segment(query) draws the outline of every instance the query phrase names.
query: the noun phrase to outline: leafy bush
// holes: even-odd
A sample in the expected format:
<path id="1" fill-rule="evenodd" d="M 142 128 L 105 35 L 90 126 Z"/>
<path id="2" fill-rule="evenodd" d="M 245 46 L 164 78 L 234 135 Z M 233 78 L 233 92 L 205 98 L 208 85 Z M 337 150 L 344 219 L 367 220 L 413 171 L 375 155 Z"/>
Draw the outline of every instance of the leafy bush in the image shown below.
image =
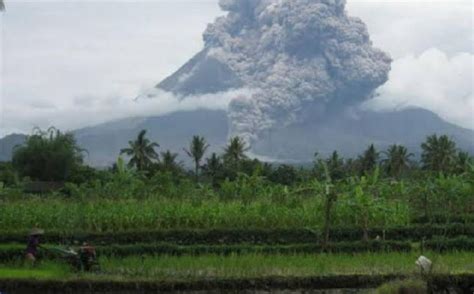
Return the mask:
<path id="1" fill-rule="evenodd" d="M 194 230 L 187 229 L 175 230 L 151 230 L 119 231 L 100 233 L 96 232 L 64 231 L 47 231 L 43 239 L 51 243 L 71 243 L 75 241 L 87 241 L 99 244 L 124 244 L 164 242 L 182 245 L 203 244 L 209 245 L 224 244 L 240 244 L 244 243 L 251 244 L 321 244 L 321 232 L 317 230 L 301 229 L 278 229 L 272 230 L 247 228 L 243 229 L 230 229 Z M 398 227 L 385 230 L 386 240 L 407 241 L 421 241 L 425 236 L 428 240 L 425 246 L 430 246 L 429 239 L 446 231 L 449 238 L 465 235 L 471 235 L 474 231 L 474 226 L 453 225 L 446 227 Z M 335 228 L 331 230 L 331 242 L 352 242 L 361 240 L 362 231 L 351 228 Z M 0 233 L 0 243 L 21 243 L 25 241 L 27 231 L 21 232 Z M 370 235 L 383 236 L 384 229 L 372 229 Z"/>
<path id="2" fill-rule="evenodd" d="M 82 165 L 83 159 L 82 150 L 78 147 L 73 135 L 70 133 L 63 133 L 53 128 L 51 128 L 46 131 L 37 129 L 34 134 L 28 137 L 25 144 L 15 149 L 13 156 L 13 165 L 22 177 L 28 177 L 34 180 L 43 181 L 58 182 L 69 180 L 74 172 Z"/>
<path id="3" fill-rule="evenodd" d="M 424 245 L 426 249 L 437 251 L 450 251 L 454 250 L 467 251 L 474 251 L 474 238 L 466 236 L 462 236 L 452 239 L 448 239 L 441 237 L 436 237 L 431 240 L 426 241 Z"/>

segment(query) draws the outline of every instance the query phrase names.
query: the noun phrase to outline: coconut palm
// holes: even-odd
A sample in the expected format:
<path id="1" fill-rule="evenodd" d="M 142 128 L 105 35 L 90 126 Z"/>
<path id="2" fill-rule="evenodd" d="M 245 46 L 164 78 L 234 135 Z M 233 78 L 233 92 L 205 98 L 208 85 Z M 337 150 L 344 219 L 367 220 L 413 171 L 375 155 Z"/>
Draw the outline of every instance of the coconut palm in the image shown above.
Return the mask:
<path id="1" fill-rule="evenodd" d="M 212 153 L 210 157 L 206 159 L 206 163 L 203 167 L 203 170 L 204 174 L 210 178 L 213 187 L 217 187 L 217 180 L 223 176 L 225 172 L 224 170 L 224 166 L 221 159 L 216 153 Z"/>
<path id="2" fill-rule="evenodd" d="M 457 151 L 455 142 L 451 140 L 448 136 L 444 135 L 439 137 L 435 134 L 428 137 L 425 142 L 421 145 L 422 151 L 421 159 L 424 169 L 429 170 L 436 172 L 449 172 L 453 169 L 456 162 Z"/>
<path id="3" fill-rule="evenodd" d="M 189 149 L 184 149 L 184 151 L 189 155 L 187 156 L 191 157 L 194 162 L 195 168 L 195 174 L 196 182 L 200 181 L 199 180 L 199 170 L 201 166 L 201 161 L 204 157 L 205 153 L 209 147 L 204 137 L 196 136 L 194 136 L 190 144 Z"/>
<path id="4" fill-rule="evenodd" d="M 171 172 L 173 174 L 179 174 L 181 170 L 182 166 L 182 163 L 177 161 L 178 154 L 174 153 L 169 150 L 165 151 L 167 152 L 161 152 L 161 161 L 159 164 L 159 169 L 167 172 Z"/>
<path id="5" fill-rule="evenodd" d="M 407 148 L 403 146 L 395 144 L 389 147 L 387 151 L 382 152 L 386 157 L 382 162 L 384 165 L 388 174 L 394 177 L 399 178 L 403 172 L 405 170 L 409 167 L 410 163 L 410 157 L 414 156 L 414 153 L 409 153 Z"/>
<path id="6" fill-rule="evenodd" d="M 339 180 L 343 178 L 345 173 L 344 168 L 344 160 L 341 156 L 340 158 L 338 151 L 334 151 L 331 156 L 331 157 L 326 160 L 327 167 L 329 171 L 330 176 L 332 180 Z"/>
<path id="7" fill-rule="evenodd" d="M 146 130 L 142 130 L 135 141 L 129 141 L 129 147 L 121 150 L 120 154 L 125 154 L 131 158 L 128 164 L 131 167 L 135 167 L 137 170 L 142 171 L 148 168 L 152 164 L 154 160 L 158 160 L 159 156 L 155 150 L 155 148 L 159 147 L 159 144 L 155 142 L 151 142 L 146 136 Z"/>
<path id="8" fill-rule="evenodd" d="M 227 162 L 232 163 L 238 163 L 243 160 L 248 158 L 245 154 L 250 148 L 247 145 L 245 141 L 241 138 L 237 136 L 232 138 L 231 138 L 228 145 L 227 146 L 224 151 L 224 158 Z"/>
<path id="9" fill-rule="evenodd" d="M 359 156 L 360 172 L 363 174 L 372 172 L 377 167 L 379 159 L 379 152 L 377 152 L 375 147 L 372 143 L 368 148 L 363 154 L 362 156 Z"/>
<path id="10" fill-rule="evenodd" d="M 474 157 L 471 157 L 469 153 L 463 151 L 459 151 L 456 157 L 456 161 L 454 171 L 457 174 L 462 174 L 468 172 L 473 164 L 474 164 Z"/>

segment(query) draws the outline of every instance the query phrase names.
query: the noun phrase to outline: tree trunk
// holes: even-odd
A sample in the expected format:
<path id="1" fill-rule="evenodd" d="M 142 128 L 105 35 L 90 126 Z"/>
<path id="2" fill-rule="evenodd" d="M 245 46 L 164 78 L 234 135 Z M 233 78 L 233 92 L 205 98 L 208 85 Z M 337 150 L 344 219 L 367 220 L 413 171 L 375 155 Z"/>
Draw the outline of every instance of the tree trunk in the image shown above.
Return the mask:
<path id="1" fill-rule="evenodd" d="M 326 196 L 325 214 L 324 231 L 323 248 L 327 246 L 329 242 L 330 229 L 331 223 L 331 217 L 332 207 L 334 199 L 332 194 L 328 194 Z"/>
<path id="2" fill-rule="evenodd" d="M 195 177 L 196 183 L 199 183 L 199 163 L 197 160 L 195 163 Z"/>
<path id="3" fill-rule="evenodd" d="M 368 224 L 368 218 L 367 214 L 364 218 L 363 231 L 363 241 L 367 242 L 369 241 Z"/>
<path id="4" fill-rule="evenodd" d="M 423 206 L 425 218 L 427 220 L 431 223 L 431 220 L 429 219 L 428 212 L 428 198 L 427 193 L 424 193 L 423 202 Z"/>

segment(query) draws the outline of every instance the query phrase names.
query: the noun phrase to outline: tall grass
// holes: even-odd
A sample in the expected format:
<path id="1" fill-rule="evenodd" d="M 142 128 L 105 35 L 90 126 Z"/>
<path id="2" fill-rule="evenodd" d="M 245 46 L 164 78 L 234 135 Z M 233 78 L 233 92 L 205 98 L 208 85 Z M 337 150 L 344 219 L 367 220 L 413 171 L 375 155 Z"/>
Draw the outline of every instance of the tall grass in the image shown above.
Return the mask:
<path id="1" fill-rule="evenodd" d="M 193 184 L 177 184 L 172 181 L 143 181 L 137 178 L 132 178 L 133 182 L 124 182 L 117 179 L 103 184 L 90 184 L 78 187 L 71 185 L 68 195 L 59 194 L 46 196 L 12 196 L 0 194 L 0 231 L 22 231 L 37 226 L 56 231 L 85 231 L 98 232 L 134 230 L 237 228 L 320 228 L 324 222 L 324 199 L 327 187 L 325 183 L 313 180 L 291 187 L 286 187 L 244 177 L 243 180 L 228 183 L 216 191 L 205 185 L 197 187 Z M 335 183 L 332 188 L 337 196 L 330 213 L 332 226 L 377 227 L 398 226 L 409 225 L 410 219 L 423 217 L 431 221 L 435 215 L 443 215 L 448 222 L 454 217 L 466 216 L 466 223 L 474 208 L 474 186 L 470 178 L 456 177 L 445 177 L 441 175 L 420 181 L 399 181 L 381 180 L 376 176 L 349 179 L 345 181 Z"/>
<path id="2" fill-rule="evenodd" d="M 320 227 L 323 222 L 323 205 L 320 197 L 302 198 L 291 204 L 275 202 L 267 199 L 257 200 L 248 203 L 239 200 L 223 201 L 214 198 L 204 199 L 198 202 L 191 199 L 184 199 L 176 200 L 165 198 L 151 198 L 143 200 L 133 199 L 120 199 L 110 200 L 93 198 L 87 201 L 80 201 L 57 197 L 35 198 L 19 201 L 9 201 L 0 205 L 0 231 L 19 231 L 38 226 L 49 230 L 62 231 L 88 231 L 97 232 L 134 230 L 141 229 L 178 229 L 182 228 L 195 229 L 222 228 L 287 228 Z M 407 223 L 409 218 L 409 211 L 408 204 L 398 201 L 387 202 L 380 209 L 380 214 L 374 214 L 372 224 L 382 225 L 387 223 L 391 225 L 403 225 Z M 343 203 L 341 199 L 339 204 L 335 206 L 333 224 L 342 226 L 355 225 L 358 219 L 350 206 Z"/>

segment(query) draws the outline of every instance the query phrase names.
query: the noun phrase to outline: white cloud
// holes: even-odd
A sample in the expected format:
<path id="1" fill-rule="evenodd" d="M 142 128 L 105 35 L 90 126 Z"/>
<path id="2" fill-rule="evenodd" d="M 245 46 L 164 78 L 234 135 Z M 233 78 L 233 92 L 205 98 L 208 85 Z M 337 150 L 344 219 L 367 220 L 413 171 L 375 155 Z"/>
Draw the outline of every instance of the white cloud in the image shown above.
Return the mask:
<path id="1" fill-rule="evenodd" d="M 349 0 L 347 5 L 350 15 L 360 17 L 367 25 L 375 45 L 388 52 L 396 59 L 412 54 L 420 54 L 429 49 L 434 47 L 451 55 L 461 52 L 473 52 L 474 37 L 473 28 L 473 20 L 474 6 L 470 0 L 455 1 L 451 0 L 445 1 L 367 1 Z"/>
<path id="2" fill-rule="evenodd" d="M 461 53 L 451 57 L 437 49 L 430 49 L 418 56 L 410 55 L 395 61 L 390 77 L 389 82 L 379 89 L 380 96 L 369 103 L 369 107 L 380 110 L 401 109 L 409 107 L 420 107 L 433 111 L 446 120 L 464 127 L 474 129 L 474 98 L 473 89 L 474 81 L 473 77 L 474 55 L 469 53 Z"/>
<path id="3" fill-rule="evenodd" d="M 136 107 L 132 100 L 145 89 L 151 88 L 202 48 L 202 33 L 208 22 L 221 13 L 216 4 L 203 2 L 189 3 L 171 1 L 119 3 L 72 1 L 50 1 L 42 3 L 19 1 L 8 1 L 7 12 L 0 16 L 2 34 L 0 52 L 3 62 L 0 74 L 0 136 L 12 132 L 30 132 L 33 126 L 46 127 L 53 124 L 62 129 L 83 126 L 124 116 L 127 106 L 129 115 L 136 115 L 141 110 L 146 110 L 147 114 L 155 110 L 157 115 L 172 104 L 169 100 L 167 106 L 156 102 L 157 109 Z"/>
<path id="4" fill-rule="evenodd" d="M 175 70 L 202 48 L 201 35 L 206 25 L 222 13 L 217 6 L 217 0 L 151 0 L 141 1 L 92 0 L 40 0 L 31 1 L 7 0 L 7 13 L 0 16 L 0 136 L 12 132 L 28 132 L 36 125 L 46 127 L 53 124 L 61 128 L 79 127 L 140 112 L 156 114 L 168 108 L 178 107 L 176 101 L 168 99 L 145 107 L 138 107 L 130 101 L 144 90 L 150 88 Z M 435 1 L 348 0 L 349 14 L 362 18 L 367 24 L 375 45 L 390 53 L 396 59 L 391 81 L 381 90 L 386 103 L 396 101 L 395 105 L 420 105 L 437 112 L 451 121 L 466 126 L 472 124 L 468 113 L 472 106 L 473 6 L 470 1 L 439 0 Z M 452 73 L 457 59 L 467 60 L 466 54 L 470 56 L 470 67 L 457 66 L 463 69 L 459 76 L 449 75 L 443 76 L 423 70 L 422 60 L 429 59 Z M 412 84 L 403 77 L 422 78 L 425 91 L 415 90 L 418 80 Z M 439 57 L 425 56 L 430 48 L 437 48 Z M 437 89 L 435 98 L 430 98 L 428 88 L 431 84 Z M 467 96 L 461 96 L 461 89 L 467 89 Z M 416 95 L 401 90 L 415 91 Z M 418 74 L 410 73 L 415 68 Z"/>
<path id="5" fill-rule="evenodd" d="M 196 96 L 192 96 L 183 100 L 170 93 L 159 90 L 154 90 L 150 93 L 145 93 L 153 95 L 153 98 L 140 97 L 139 99 L 133 100 L 126 97 L 111 96 L 103 98 L 95 97 L 84 97 L 75 100 L 76 104 L 72 106 L 49 108 L 25 108 L 21 105 L 6 105 L 4 111 L 4 121 L 7 128 L 14 131 L 18 128 L 21 130 L 31 131 L 34 126 L 61 126 L 62 129 L 70 130 L 86 126 L 91 126 L 113 120 L 134 117 L 158 116 L 177 111 L 187 111 L 199 109 L 226 110 L 231 100 L 242 95 L 250 95 L 249 91 L 245 89 L 219 93 Z"/>

